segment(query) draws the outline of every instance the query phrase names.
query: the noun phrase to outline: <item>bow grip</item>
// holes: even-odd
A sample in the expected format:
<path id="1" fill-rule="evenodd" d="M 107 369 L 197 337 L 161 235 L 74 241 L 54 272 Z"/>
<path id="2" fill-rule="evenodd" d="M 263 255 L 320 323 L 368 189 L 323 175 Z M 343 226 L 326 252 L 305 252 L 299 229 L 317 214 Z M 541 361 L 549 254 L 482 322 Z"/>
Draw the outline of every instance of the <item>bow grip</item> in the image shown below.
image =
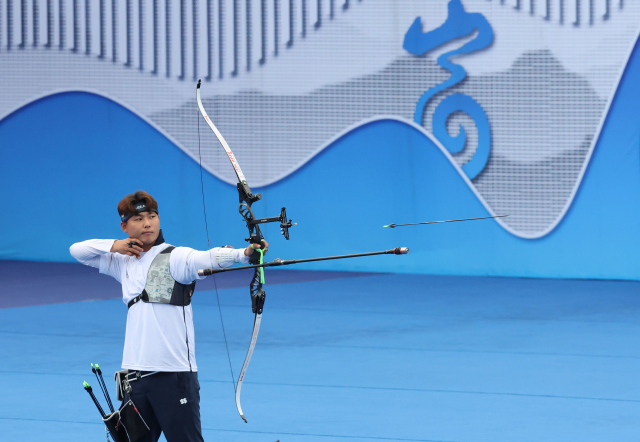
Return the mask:
<path id="1" fill-rule="evenodd" d="M 255 251 L 257 249 L 254 249 L 254 252 L 250 255 L 249 262 L 250 264 L 254 265 L 259 264 L 260 258 L 260 253 L 259 253 Z M 265 249 L 265 247 L 264 240 L 260 240 L 261 248 L 261 249 Z M 258 243 L 252 240 L 250 244 Z"/>

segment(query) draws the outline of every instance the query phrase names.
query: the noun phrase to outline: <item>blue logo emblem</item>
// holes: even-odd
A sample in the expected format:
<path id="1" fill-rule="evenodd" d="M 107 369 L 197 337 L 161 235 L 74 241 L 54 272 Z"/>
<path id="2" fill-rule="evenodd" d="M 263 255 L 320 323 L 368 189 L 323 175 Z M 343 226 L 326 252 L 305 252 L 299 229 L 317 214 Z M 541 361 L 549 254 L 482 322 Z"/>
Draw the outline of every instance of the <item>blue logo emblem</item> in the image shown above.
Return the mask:
<path id="1" fill-rule="evenodd" d="M 490 45 L 493 40 L 493 30 L 486 18 L 480 13 L 467 13 L 460 0 L 451 0 L 448 5 L 448 17 L 440 27 L 428 32 L 422 32 L 421 17 L 417 17 L 405 35 L 403 48 L 414 55 L 422 55 L 452 40 L 469 35 L 477 30 L 476 37 L 455 50 L 444 53 L 438 57 L 437 63 L 452 74 L 450 78 L 425 92 L 418 101 L 413 120 L 418 124 L 422 125 L 424 110 L 427 104 L 436 94 L 461 82 L 468 75 L 463 67 L 451 61 L 452 57 L 480 50 Z M 459 152 L 464 148 L 466 141 L 466 134 L 462 125 L 457 136 L 451 136 L 446 129 L 446 123 L 449 116 L 458 111 L 463 111 L 473 119 L 478 131 L 478 145 L 472 159 L 461 168 L 471 180 L 483 170 L 488 160 L 491 146 L 491 132 L 487 116 L 481 105 L 468 95 L 455 93 L 442 100 L 435 110 L 432 119 L 433 134 L 451 154 Z"/>

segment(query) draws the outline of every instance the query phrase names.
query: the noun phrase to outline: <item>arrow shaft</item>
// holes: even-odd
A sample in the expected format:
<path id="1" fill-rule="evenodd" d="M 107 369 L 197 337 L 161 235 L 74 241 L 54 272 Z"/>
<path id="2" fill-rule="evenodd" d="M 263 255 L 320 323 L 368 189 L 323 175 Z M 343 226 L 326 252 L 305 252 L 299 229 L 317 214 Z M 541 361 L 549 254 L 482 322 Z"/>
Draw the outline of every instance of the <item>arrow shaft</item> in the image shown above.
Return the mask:
<path id="1" fill-rule="evenodd" d="M 425 222 L 414 223 L 402 224 L 392 224 L 383 227 L 389 227 L 393 228 L 401 226 L 423 225 L 430 224 L 443 223 L 458 222 L 465 221 L 480 220 L 487 219 L 500 218 L 510 216 L 508 215 L 497 215 L 495 216 L 479 217 L 475 218 L 461 219 L 445 220 Z"/>

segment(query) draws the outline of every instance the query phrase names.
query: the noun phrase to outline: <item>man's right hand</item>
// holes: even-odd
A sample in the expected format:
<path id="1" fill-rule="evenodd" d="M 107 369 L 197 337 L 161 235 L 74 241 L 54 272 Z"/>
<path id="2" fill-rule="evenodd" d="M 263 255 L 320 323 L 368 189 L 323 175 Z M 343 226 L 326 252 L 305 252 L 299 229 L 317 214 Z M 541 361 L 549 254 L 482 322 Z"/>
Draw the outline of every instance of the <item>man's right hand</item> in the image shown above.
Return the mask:
<path id="1" fill-rule="evenodd" d="M 139 257 L 143 250 L 142 246 L 143 244 L 141 240 L 134 238 L 126 238 L 128 239 L 118 240 L 114 241 L 110 252 L 115 253 L 119 253 L 124 255 L 133 256 Z"/>

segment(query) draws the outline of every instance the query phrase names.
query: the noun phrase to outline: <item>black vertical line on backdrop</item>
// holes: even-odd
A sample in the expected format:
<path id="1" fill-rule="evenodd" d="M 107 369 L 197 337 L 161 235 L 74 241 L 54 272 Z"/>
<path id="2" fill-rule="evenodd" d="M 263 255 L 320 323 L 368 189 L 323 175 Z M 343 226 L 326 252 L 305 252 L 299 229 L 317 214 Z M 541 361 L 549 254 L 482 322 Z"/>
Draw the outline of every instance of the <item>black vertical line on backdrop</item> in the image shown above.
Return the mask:
<path id="1" fill-rule="evenodd" d="M 544 19 L 544 20 L 549 21 L 551 17 L 551 0 L 546 0 L 546 13 Z"/>
<path id="2" fill-rule="evenodd" d="M 218 42 L 218 55 L 219 61 L 218 65 L 219 71 L 219 78 L 222 79 L 224 75 L 224 58 L 224 22 L 223 24 L 224 17 L 224 0 L 218 0 L 218 31 L 219 35 Z"/>
<path id="3" fill-rule="evenodd" d="M 559 0 L 559 22 L 560 24 L 564 24 L 564 0 Z"/>
<path id="4" fill-rule="evenodd" d="M 261 0 L 261 57 L 258 64 L 263 65 L 266 61 L 267 43 L 267 0 Z"/>
<path id="5" fill-rule="evenodd" d="M 100 48 L 100 53 L 99 58 L 103 60 L 106 56 L 106 26 L 105 15 L 106 11 L 105 10 L 106 6 L 105 4 L 105 0 L 100 0 L 99 9 L 99 14 Z"/>
<path id="6" fill-rule="evenodd" d="M 289 0 L 289 39 L 286 45 L 287 49 L 293 46 L 294 42 L 295 23 L 294 18 L 294 0 Z"/>
<path id="7" fill-rule="evenodd" d="M 581 10 L 580 5 L 581 7 L 581 1 L 579 0 L 575 0 L 576 4 L 576 19 L 574 23 L 573 24 L 574 27 L 578 27 L 580 26 L 581 18 Z"/>
<path id="8" fill-rule="evenodd" d="M 252 42 L 252 25 L 251 14 L 252 16 L 251 4 L 252 0 L 246 0 L 246 11 L 245 9 L 246 24 L 246 70 L 249 71 L 251 70 Z"/>
<path id="9" fill-rule="evenodd" d="M 280 24 L 279 20 L 280 16 L 279 14 L 280 10 L 279 5 L 279 0 L 274 0 L 274 56 L 277 57 L 279 52 L 279 32 L 280 28 L 279 24 Z"/>
<path id="10" fill-rule="evenodd" d="M 619 3 L 619 9 L 623 9 L 623 0 L 620 0 Z"/>
<path id="11" fill-rule="evenodd" d="M 344 11 L 348 9 L 349 9 L 349 0 L 345 0 L 345 2 L 342 6 L 342 10 Z"/>
<path id="12" fill-rule="evenodd" d="M 33 47 L 37 47 L 39 43 L 39 2 L 36 0 L 34 0 L 32 5 L 33 23 Z"/>
<path id="13" fill-rule="evenodd" d="M 230 75 L 237 76 L 238 72 L 238 68 L 239 36 L 239 7 L 238 0 L 233 0 L 233 48 L 234 52 L 233 56 L 234 62 L 234 68 Z"/>
<path id="14" fill-rule="evenodd" d="M 4 13 L 2 0 L 0 0 L 0 51 L 1 53 L 3 48 L 2 46 L 4 31 L 2 26 L 3 22 L 3 13 Z"/>
<path id="15" fill-rule="evenodd" d="M 529 8 L 529 12 L 532 17 L 535 13 L 535 0 L 530 0 Z"/>
<path id="16" fill-rule="evenodd" d="M 610 0 L 605 0 L 605 12 L 602 18 L 604 19 L 602 20 L 608 20 L 610 17 Z"/>
<path id="17" fill-rule="evenodd" d="M 238 45 L 238 41 L 239 35 L 238 37 L 239 16 L 238 18 L 239 13 L 238 8 L 239 10 L 238 0 L 233 0 L 233 52 L 234 68 L 232 72 L 231 71 L 231 76 L 236 76 L 238 73 L 238 53 L 239 49 Z"/>
<path id="18" fill-rule="evenodd" d="M 7 0 L 7 50 L 11 50 L 13 41 L 13 0 Z"/>
<path id="19" fill-rule="evenodd" d="M 27 0 L 21 0 L 21 42 L 18 46 L 19 49 L 23 49 L 25 48 L 28 36 L 28 26 L 27 19 L 28 21 L 27 10 Z"/>
<path id="20" fill-rule="evenodd" d="M 65 45 L 65 26 L 66 28 L 64 9 L 64 0 L 59 0 L 59 49 L 64 49 Z"/>
<path id="21" fill-rule="evenodd" d="M 184 80 L 186 75 L 186 0 L 180 0 L 180 58 L 181 72 L 178 78 L 181 80 Z"/>
<path id="22" fill-rule="evenodd" d="M 322 24 L 322 0 L 317 0 L 317 20 L 315 24 L 314 23 L 314 27 L 316 30 L 320 28 Z"/>
<path id="23" fill-rule="evenodd" d="M 126 0 L 126 54 L 127 60 L 125 66 L 131 67 L 132 63 L 132 19 L 131 21 L 132 13 L 132 6 L 131 4 L 132 0 Z"/>
<path id="24" fill-rule="evenodd" d="M 90 14 L 90 4 L 91 0 L 85 0 L 85 54 L 88 55 L 91 53 L 91 30 L 90 25 L 91 21 Z"/>
<path id="25" fill-rule="evenodd" d="M 594 0 L 589 0 L 589 23 L 591 27 L 594 23 L 594 10 L 595 6 L 594 4 Z"/>
<path id="26" fill-rule="evenodd" d="M 144 68 L 144 0 L 138 0 L 138 30 L 139 42 L 138 40 L 139 46 L 139 69 L 141 72 Z"/>
<path id="27" fill-rule="evenodd" d="M 52 47 L 53 41 L 53 25 L 54 27 L 53 20 L 53 0 L 47 0 L 47 43 L 43 46 L 48 49 Z"/>
<path id="28" fill-rule="evenodd" d="M 79 14 L 79 9 L 78 0 L 73 0 L 73 15 L 72 13 L 73 21 L 73 45 L 72 52 L 76 53 L 79 51 L 80 37 Z"/>
<path id="29" fill-rule="evenodd" d="M 335 0 L 330 0 L 330 5 L 329 3 L 330 9 L 329 17 L 331 21 L 332 20 L 334 19 L 335 11 Z"/>
<path id="30" fill-rule="evenodd" d="M 198 32 L 197 19 L 199 15 L 197 5 L 199 0 L 193 0 L 192 5 L 192 15 L 193 37 L 193 79 L 198 81 Z"/>
<path id="31" fill-rule="evenodd" d="M 301 6 L 302 24 L 301 28 L 302 26 L 301 34 L 302 38 L 306 38 L 307 22 L 307 4 L 306 0 L 301 0 Z"/>
<path id="32" fill-rule="evenodd" d="M 213 0 L 207 0 L 207 76 L 205 77 L 206 81 L 211 81 L 213 77 Z"/>
<path id="33" fill-rule="evenodd" d="M 112 19 L 111 23 L 112 31 L 112 62 L 117 62 L 117 53 L 118 55 L 117 44 L 117 0 L 112 0 L 112 6 L 111 4 L 112 10 Z"/>
<path id="34" fill-rule="evenodd" d="M 166 77 L 169 78 L 171 74 L 171 11 L 171 0 L 165 0 L 165 41 L 166 73 Z"/>
<path id="35" fill-rule="evenodd" d="M 159 0 L 153 0 L 152 9 L 153 7 L 153 66 L 152 75 L 158 75 L 159 63 L 159 3 L 158 5 Z"/>
<path id="36" fill-rule="evenodd" d="M 521 0 L 516 0 L 516 5 L 514 7 L 515 10 L 520 10 L 521 8 Z"/>

